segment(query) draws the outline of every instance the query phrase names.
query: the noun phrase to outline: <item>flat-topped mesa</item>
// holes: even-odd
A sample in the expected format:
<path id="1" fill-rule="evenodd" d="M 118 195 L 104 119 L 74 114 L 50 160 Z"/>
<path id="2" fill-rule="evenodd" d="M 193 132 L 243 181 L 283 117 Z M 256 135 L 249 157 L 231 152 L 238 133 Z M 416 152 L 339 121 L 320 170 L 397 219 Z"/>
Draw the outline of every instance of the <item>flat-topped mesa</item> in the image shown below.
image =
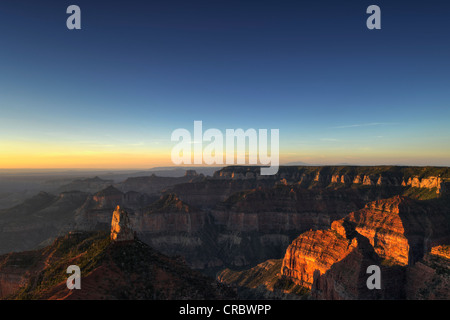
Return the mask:
<path id="1" fill-rule="evenodd" d="M 350 241 L 331 230 L 318 230 L 316 231 L 309 231 L 302 234 L 290 244 L 286 251 L 282 264 L 281 275 L 288 278 L 297 284 L 310 289 L 313 286 L 314 274 L 317 270 L 322 274 L 326 273 L 334 264 L 342 260 L 354 250 L 359 245 L 355 238 Z"/>
<path id="2" fill-rule="evenodd" d="M 440 257 L 450 260 L 450 245 L 440 245 L 432 248 L 431 249 L 431 255 L 439 256 Z"/>
<path id="3" fill-rule="evenodd" d="M 130 221 L 128 215 L 126 211 L 117 206 L 113 214 L 111 225 L 111 240 L 116 241 L 130 241 L 135 239 L 135 235 L 133 231 L 130 226 Z"/>

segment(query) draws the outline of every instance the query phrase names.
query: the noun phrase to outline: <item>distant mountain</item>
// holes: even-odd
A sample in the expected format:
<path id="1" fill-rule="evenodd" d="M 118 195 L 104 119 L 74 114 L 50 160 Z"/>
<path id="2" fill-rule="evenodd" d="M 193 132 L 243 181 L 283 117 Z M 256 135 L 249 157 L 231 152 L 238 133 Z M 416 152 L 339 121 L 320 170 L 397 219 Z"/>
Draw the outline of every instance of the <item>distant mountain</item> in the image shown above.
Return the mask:
<path id="1" fill-rule="evenodd" d="M 67 191 L 81 191 L 94 193 L 99 191 L 108 186 L 109 185 L 113 184 L 114 180 L 106 180 L 102 179 L 97 176 L 93 178 L 78 179 L 71 182 L 60 187 L 60 191 L 62 192 Z"/>
<path id="2" fill-rule="evenodd" d="M 221 169 L 223 167 L 216 167 L 209 166 L 205 167 L 156 167 L 149 170 L 147 171 L 149 172 L 156 175 L 163 177 L 181 177 L 185 175 L 186 171 L 192 170 L 197 172 L 198 174 L 202 174 L 206 176 L 212 176 L 214 172 Z"/>
<path id="3" fill-rule="evenodd" d="M 291 166 L 314 166 L 314 164 L 309 164 L 304 162 L 298 161 L 294 162 L 289 162 L 282 165 Z"/>

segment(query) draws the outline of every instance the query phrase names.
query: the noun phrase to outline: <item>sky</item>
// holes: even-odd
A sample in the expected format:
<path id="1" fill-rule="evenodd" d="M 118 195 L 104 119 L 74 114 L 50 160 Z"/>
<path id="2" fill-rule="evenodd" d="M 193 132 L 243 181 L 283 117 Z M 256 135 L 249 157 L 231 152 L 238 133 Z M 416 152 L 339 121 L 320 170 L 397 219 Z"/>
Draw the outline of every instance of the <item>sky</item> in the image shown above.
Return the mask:
<path id="1" fill-rule="evenodd" d="M 179 127 L 193 132 L 194 120 L 202 120 L 204 129 L 280 129 L 280 163 L 303 162 L 312 164 L 411 165 L 450 165 L 450 3 L 446 1 L 372 1 L 358 0 L 336 1 L 171 0 L 155 1 L 44 1 L 1 0 L 0 5 L 0 168 L 146 168 L 172 165 L 170 154 L 175 143 L 170 140 L 172 132 Z M 66 8 L 73 3 L 81 8 L 81 30 L 68 30 Z M 374 3 L 381 8 L 381 30 L 368 30 L 366 8 Z"/>

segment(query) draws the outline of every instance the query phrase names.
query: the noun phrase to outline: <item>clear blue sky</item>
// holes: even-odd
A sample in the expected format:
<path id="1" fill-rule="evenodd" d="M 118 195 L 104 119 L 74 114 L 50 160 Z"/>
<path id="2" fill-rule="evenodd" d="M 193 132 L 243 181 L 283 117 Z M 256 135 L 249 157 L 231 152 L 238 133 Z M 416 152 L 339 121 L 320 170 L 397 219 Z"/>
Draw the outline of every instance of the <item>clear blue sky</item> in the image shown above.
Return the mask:
<path id="1" fill-rule="evenodd" d="M 81 166 L 124 167 L 150 167 L 157 164 L 170 164 L 170 133 L 180 127 L 192 130 L 193 120 L 203 120 L 204 128 L 279 128 L 282 162 L 381 164 L 450 165 L 450 3 L 446 1 L 368 1 L 360 0 L 338 1 L 189 1 L 19 1 L 5 0 L 0 2 L 0 167 L 53 167 L 56 163 L 73 167 Z M 81 7 L 82 30 L 68 30 L 66 8 L 73 3 Z M 382 30 L 368 30 L 366 9 L 371 3 L 381 7 Z M 104 154 L 103 161 L 85 160 Z M 150 154 L 159 154 L 158 161 L 149 161 Z M 116 156 L 117 162 L 104 160 Z"/>

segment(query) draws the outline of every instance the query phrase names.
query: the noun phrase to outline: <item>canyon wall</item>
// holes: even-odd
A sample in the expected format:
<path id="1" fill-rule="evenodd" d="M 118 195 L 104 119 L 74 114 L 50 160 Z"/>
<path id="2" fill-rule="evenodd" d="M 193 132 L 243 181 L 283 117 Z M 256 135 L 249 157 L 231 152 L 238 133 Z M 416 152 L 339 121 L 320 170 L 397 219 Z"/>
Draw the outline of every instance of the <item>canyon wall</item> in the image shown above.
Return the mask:
<path id="1" fill-rule="evenodd" d="M 277 174 L 270 176 L 261 176 L 258 167 L 238 166 L 229 166 L 218 171 L 213 175 L 213 179 L 237 181 L 241 180 L 248 181 L 256 180 L 261 183 L 271 181 L 275 183 L 300 184 L 305 187 L 309 187 L 313 186 L 322 187 L 333 185 L 376 186 L 411 187 L 418 188 L 435 189 L 438 194 L 440 190 L 445 189 L 445 183 L 450 181 L 450 170 L 446 167 L 412 167 L 390 166 L 322 166 L 318 167 L 314 166 L 281 166 Z"/>
<path id="2" fill-rule="evenodd" d="M 119 205 L 127 211 L 133 228 L 144 241 L 170 255 L 182 255 L 190 265 L 199 268 L 242 267 L 259 263 L 266 260 L 283 258 L 289 244 L 303 232 L 330 228 L 333 221 L 342 219 L 350 212 L 356 213 L 346 221 L 354 226 L 355 230 L 368 239 L 379 255 L 404 265 L 421 258 L 425 248 L 429 248 L 447 237 L 445 232 L 429 225 L 446 225 L 439 216 L 423 222 L 419 217 L 439 208 L 425 209 L 415 208 L 416 212 L 411 219 L 419 219 L 422 224 L 408 223 L 406 228 L 402 219 L 398 214 L 381 221 L 390 209 L 380 207 L 366 208 L 370 221 L 360 220 L 367 216 L 355 214 L 368 202 L 379 200 L 406 193 L 411 196 L 444 197 L 449 175 L 448 168 L 376 167 L 337 166 L 329 167 L 290 167 L 282 166 L 277 174 L 272 176 L 261 176 L 257 167 L 233 166 L 216 171 L 212 177 L 206 177 L 190 172 L 183 178 L 169 178 L 153 176 L 130 178 L 93 194 L 81 192 L 67 192 L 57 196 L 43 194 L 15 208 L 0 212 L 0 253 L 15 250 L 27 250 L 46 243 L 56 236 L 69 230 L 109 230 L 115 206 Z M 93 185 L 108 183 L 95 178 L 72 185 Z"/>

